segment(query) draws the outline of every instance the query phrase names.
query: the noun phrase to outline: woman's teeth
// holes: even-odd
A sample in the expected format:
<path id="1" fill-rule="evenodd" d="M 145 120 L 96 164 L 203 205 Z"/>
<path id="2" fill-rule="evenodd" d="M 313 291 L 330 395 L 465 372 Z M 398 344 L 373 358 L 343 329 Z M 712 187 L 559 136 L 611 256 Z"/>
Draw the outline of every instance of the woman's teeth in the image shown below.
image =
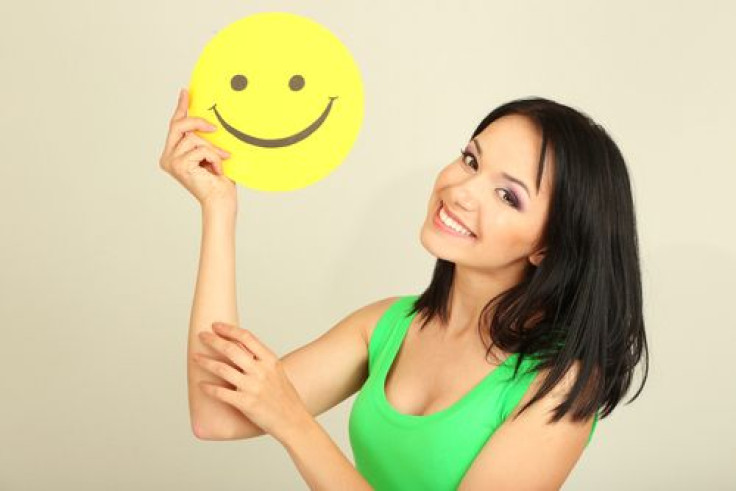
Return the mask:
<path id="1" fill-rule="evenodd" d="M 442 223 L 457 232 L 464 235 L 470 236 L 472 233 L 447 215 L 444 210 L 443 206 L 439 211 L 439 217 Z"/>

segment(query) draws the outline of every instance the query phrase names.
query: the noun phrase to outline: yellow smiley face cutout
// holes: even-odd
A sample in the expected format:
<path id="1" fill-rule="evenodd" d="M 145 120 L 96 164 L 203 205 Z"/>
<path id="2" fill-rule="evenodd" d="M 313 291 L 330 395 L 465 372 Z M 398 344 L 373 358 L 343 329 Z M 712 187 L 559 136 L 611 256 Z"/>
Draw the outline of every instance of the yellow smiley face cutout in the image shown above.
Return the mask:
<path id="1" fill-rule="evenodd" d="M 348 49 L 328 29 L 309 19 L 291 13 L 267 12 L 247 16 L 225 27 L 210 40 L 203 50 L 192 73 L 189 89 L 190 98 L 189 115 L 206 119 L 218 128 L 213 132 L 196 132 L 199 136 L 230 153 L 231 157 L 223 162 L 223 172 L 230 179 L 249 188 L 265 191 L 288 191 L 306 187 L 327 176 L 343 162 L 356 140 L 364 116 L 364 98 L 361 74 Z"/>

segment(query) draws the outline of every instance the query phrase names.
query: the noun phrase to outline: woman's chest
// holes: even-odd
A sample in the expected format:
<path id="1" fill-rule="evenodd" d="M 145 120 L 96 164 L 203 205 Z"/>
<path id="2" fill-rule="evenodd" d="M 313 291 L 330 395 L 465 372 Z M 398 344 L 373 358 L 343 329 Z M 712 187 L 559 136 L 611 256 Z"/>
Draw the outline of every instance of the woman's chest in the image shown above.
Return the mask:
<path id="1" fill-rule="evenodd" d="M 498 363 L 486 357 L 486 349 L 476 331 L 474 340 L 469 336 L 460 340 L 451 340 L 427 331 L 420 331 L 410 326 L 387 373 L 384 386 L 385 396 L 390 405 L 400 413 L 423 416 L 447 409 L 462 399 L 497 367 Z"/>

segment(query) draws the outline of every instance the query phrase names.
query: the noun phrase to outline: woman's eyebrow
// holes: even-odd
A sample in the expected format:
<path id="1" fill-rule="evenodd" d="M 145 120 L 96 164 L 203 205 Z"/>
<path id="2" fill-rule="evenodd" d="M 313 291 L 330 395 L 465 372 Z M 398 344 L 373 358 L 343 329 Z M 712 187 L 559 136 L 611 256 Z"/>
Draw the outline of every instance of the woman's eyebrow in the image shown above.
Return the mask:
<path id="1" fill-rule="evenodd" d="M 475 144 L 477 148 L 479 155 L 482 156 L 482 151 L 480 147 L 479 143 L 478 143 L 476 138 L 473 138 L 472 140 Z"/>
<path id="2" fill-rule="evenodd" d="M 500 173 L 506 178 L 518 184 L 522 187 L 523 187 L 529 197 L 531 198 L 531 196 L 527 187 L 522 181 L 504 172 Z"/>
<path id="3" fill-rule="evenodd" d="M 502 176 L 509 180 L 516 183 L 522 187 L 526 192 L 531 199 L 531 195 L 528 188 L 524 182 L 502 171 Z M 479 156 L 482 156 L 482 151 L 480 146 L 476 138 L 471 139 L 475 144 L 478 151 Z"/>

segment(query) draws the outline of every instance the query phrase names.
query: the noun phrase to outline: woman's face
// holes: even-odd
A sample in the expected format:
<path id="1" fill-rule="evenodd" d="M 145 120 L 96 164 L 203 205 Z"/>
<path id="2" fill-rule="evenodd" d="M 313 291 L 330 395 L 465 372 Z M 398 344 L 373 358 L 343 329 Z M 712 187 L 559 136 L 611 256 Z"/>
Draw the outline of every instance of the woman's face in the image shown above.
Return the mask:
<path id="1" fill-rule="evenodd" d="M 427 216 L 420 232 L 422 245 L 432 254 L 461 266 L 488 271 L 508 271 L 520 274 L 528 261 L 538 265 L 543 257 L 543 251 L 535 250 L 535 243 L 541 235 L 546 220 L 550 198 L 553 157 L 553 148 L 548 143 L 540 189 L 536 187 L 539 157 L 541 150 L 541 133 L 527 117 L 519 115 L 506 115 L 493 122 L 464 147 L 465 156 L 460 155 L 439 173 L 429 200 Z M 444 225 L 445 212 L 456 220 Z"/>

